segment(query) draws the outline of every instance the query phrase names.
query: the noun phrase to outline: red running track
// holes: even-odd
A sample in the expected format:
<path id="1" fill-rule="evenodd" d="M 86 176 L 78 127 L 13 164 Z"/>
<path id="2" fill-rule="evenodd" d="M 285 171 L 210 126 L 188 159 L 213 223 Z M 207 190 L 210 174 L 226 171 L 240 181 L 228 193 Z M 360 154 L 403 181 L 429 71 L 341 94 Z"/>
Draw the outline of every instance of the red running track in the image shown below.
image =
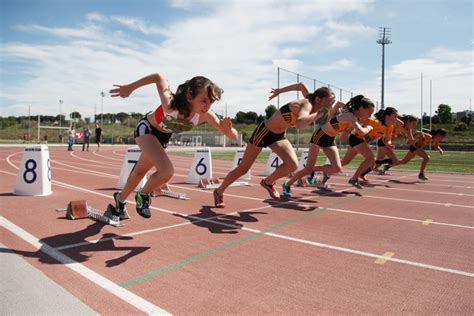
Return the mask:
<path id="1" fill-rule="evenodd" d="M 16 196 L 12 194 L 23 150 L 20 146 L 0 149 L 1 242 L 12 252 L 18 254 L 54 281 L 100 314 L 134 314 L 160 312 L 176 314 L 256 314 L 267 313 L 290 314 L 398 314 L 402 313 L 433 314 L 472 314 L 474 310 L 473 292 L 474 222 L 474 175 L 428 173 L 429 182 L 418 181 L 416 172 L 393 171 L 390 176 L 371 176 L 370 185 L 361 191 L 347 185 L 347 177 L 336 176 L 331 179 L 332 192 L 293 187 L 294 198 L 285 202 L 272 201 L 258 184 L 264 169 L 264 164 L 253 165 L 251 187 L 230 187 L 226 193 L 226 209 L 213 208 L 212 193 L 185 183 L 192 157 L 170 154 L 176 167 L 170 188 L 188 195 L 190 200 L 178 200 L 165 197 L 153 198 L 152 219 L 143 219 L 135 213 L 132 196 L 127 208 L 132 217 L 119 229 L 86 219 L 73 221 L 64 219 L 55 209 L 65 207 L 70 200 L 85 199 L 94 208 L 104 208 L 112 199 L 126 147 L 105 147 L 99 152 L 67 152 L 64 148 L 50 147 L 53 184 L 53 195 L 41 197 Z M 231 167 L 232 161 L 213 160 L 214 176 L 224 177 Z"/>

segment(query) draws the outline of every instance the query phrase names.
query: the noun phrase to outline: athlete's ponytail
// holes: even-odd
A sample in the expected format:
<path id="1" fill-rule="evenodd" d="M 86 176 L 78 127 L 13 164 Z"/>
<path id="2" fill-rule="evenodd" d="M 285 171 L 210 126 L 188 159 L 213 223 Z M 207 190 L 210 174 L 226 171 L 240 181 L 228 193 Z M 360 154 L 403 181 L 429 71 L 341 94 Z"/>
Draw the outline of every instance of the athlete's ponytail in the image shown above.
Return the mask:
<path id="1" fill-rule="evenodd" d="M 401 118 L 402 122 L 403 121 L 405 127 L 409 122 L 413 122 L 417 123 L 418 122 L 418 118 L 416 116 L 412 115 L 403 115 Z"/>
<path id="2" fill-rule="evenodd" d="M 362 95 L 357 95 L 353 97 L 346 103 L 345 109 L 346 108 L 349 112 L 353 112 L 361 108 L 365 108 L 366 109 L 370 107 L 370 108 L 374 108 L 374 104 L 370 99 L 365 97 Z"/>

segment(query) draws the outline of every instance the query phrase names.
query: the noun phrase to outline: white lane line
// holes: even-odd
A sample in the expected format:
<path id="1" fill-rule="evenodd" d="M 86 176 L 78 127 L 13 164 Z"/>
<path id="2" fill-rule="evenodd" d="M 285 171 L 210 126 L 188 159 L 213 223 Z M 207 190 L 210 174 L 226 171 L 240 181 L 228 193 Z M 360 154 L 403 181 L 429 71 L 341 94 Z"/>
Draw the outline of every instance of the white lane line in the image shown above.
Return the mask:
<path id="1" fill-rule="evenodd" d="M 148 314 L 163 315 L 171 315 L 170 313 L 122 287 L 92 270 L 82 264 L 63 254 L 59 251 L 42 242 L 34 236 L 8 220 L 2 216 L 0 216 L 0 225 L 30 244 L 36 249 L 44 253 L 58 261 L 68 268 L 102 288 L 138 309 Z"/>

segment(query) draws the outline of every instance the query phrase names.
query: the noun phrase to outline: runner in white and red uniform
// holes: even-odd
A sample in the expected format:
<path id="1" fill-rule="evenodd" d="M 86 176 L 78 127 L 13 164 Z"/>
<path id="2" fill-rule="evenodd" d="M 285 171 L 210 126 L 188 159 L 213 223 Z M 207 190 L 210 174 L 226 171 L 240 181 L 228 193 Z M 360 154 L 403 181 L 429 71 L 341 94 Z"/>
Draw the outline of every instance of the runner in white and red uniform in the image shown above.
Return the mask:
<path id="1" fill-rule="evenodd" d="M 151 215 L 149 208 L 151 201 L 151 194 L 155 188 L 160 188 L 170 180 L 174 172 L 172 163 L 165 151 L 172 133 L 187 131 L 202 123 L 208 123 L 215 128 L 230 138 L 236 140 L 238 135 L 236 130 L 232 126 L 231 118 L 220 119 L 210 109 L 213 102 L 220 99 L 223 90 L 210 80 L 201 76 L 195 77 L 180 85 L 175 93 L 171 92 L 168 82 L 162 74 L 157 73 L 142 78 L 128 85 L 114 85 L 118 87 L 110 90 L 112 97 L 128 97 L 134 90 L 149 84 L 156 84 L 157 90 L 161 100 L 161 105 L 154 111 L 149 113 L 137 123 L 134 133 L 135 139 L 142 152 L 138 161 L 128 178 L 124 189 L 120 192 L 115 192 L 114 197 L 116 204 L 116 210 L 113 215 L 124 216 L 126 199 L 151 168 L 155 167 L 156 171 L 151 175 L 143 188 L 135 196 L 137 214 L 148 219 Z"/>

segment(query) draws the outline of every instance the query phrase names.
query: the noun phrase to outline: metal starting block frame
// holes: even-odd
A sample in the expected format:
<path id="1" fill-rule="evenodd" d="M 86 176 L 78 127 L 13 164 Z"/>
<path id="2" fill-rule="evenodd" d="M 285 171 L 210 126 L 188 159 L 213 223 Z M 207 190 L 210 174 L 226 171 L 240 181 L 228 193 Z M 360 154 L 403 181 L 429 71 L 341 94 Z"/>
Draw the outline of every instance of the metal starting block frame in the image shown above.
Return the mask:
<path id="1" fill-rule="evenodd" d="M 161 194 L 160 195 L 169 197 L 177 199 L 186 200 L 190 199 L 187 195 L 186 193 L 176 192 L 168 190 L 161 190 Z"/>
<path id="2" fill-rule="evenodd" d="M 198 184 L 198 187 L 203 189 L 206 190 L 215 189 L 219 187 L 220 185 L 220 181 L 217 177 L 213 179 L 201 179 Z M 245 181 L 236 181 L 230 185 L 230 187 L 243 186 L 250 186 L 249 182 Z"/>
<path id="3" fill-rule="evenodd" d="M 319 189 L 328 190 L 332 187 L 328 184 L 327 183 L 323 184 L 321 183 L 321 179 L 319 178 L 317 178 L 315 184 L 309 184 L 309 183 L 306 177 L 304 177 L 299 179 L 298 178 L 296 186 L 299 187 L 314 187 Z"/>
<path id="4" fill-rule="evenodd" d="M 80 200 L 78 201 L 69 201 L 67 208 L 57 209 L 55 211 L 61 212 L 66 211 L 66 217 L 72 220 L 84 218 L 90 218 L 103 223 L 117 227 L 124 226 L 120 221 L 120 216 L 116 216 L 112 214 L 112 210 L 116 208 L 112 205 L 108 204 L 106 212 L 88 206 L 86 200 Z M 129 218 L 128 213 L 126 213 L 121 219 Z"/>

